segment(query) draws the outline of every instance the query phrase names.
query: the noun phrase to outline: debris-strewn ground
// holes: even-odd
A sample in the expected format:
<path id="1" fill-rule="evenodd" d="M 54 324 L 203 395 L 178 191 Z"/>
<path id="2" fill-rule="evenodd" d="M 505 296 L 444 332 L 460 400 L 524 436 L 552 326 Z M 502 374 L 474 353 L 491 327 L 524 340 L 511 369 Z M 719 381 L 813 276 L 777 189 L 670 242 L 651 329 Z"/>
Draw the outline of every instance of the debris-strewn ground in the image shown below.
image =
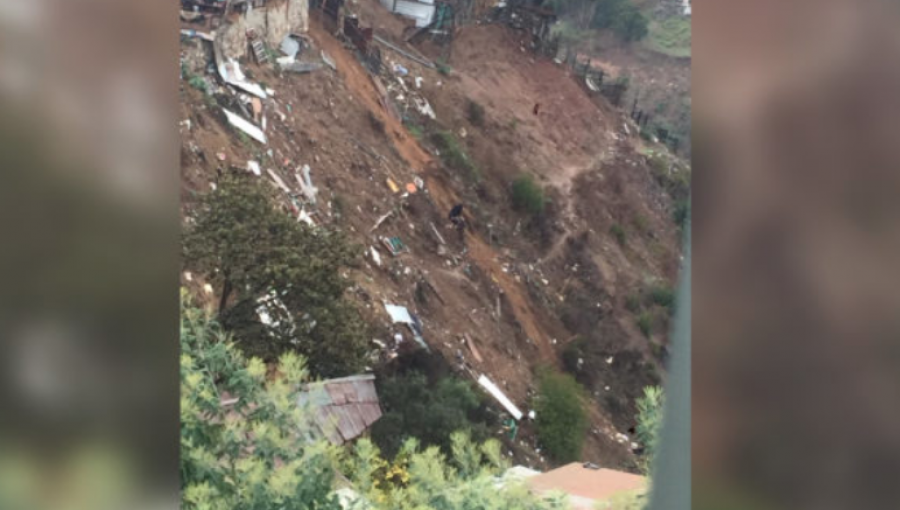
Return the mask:
<path id="1" fill-rule="evenodd" d="M 268 142 L 265 146 L 240 134 L 228 124 L 220 108 L 235 101 L 234 94 L 216 86 L 202 65 L 207 43 L 194 39 L 183 42 L 183 54 L 212 85 L 209 95 L 183 82 L 181 109 L 183 212 L 189 218 L 194 196 L 212 190 L 219 172 L 246 172 L 249 159 L 260 163 L 261 178 L 273 183 L 270 170 L 294 192 L 300 191 L 294 173 L 307 164 L 319 196 L 316 204 L 299 204 L 318 223 L 340 228 L 368 250 L 364 264 L 349 275 L 356 283 L 353 294 L 383 341 L 394 335 L 382 302 L 404 305 L 423 319 L 425 341 L 465 374 L 489 376 L 524 410 L 534 393 L 534 369 L 545 364 L 562 368 L 562 353 L 573 341 L 585 346 L 579 376 L 590 392 L 591 430 L 582 457 L 607 467 L 636 469 L 626 432 L 633 424 L 634 400 L 645 385 L 660 381 L 661 363 L 667 318 L 658 312 L 650 339 L 644 337 L 626 303 L 629 296 L 653 285 L 674 285 L 679 261 L 679 232 L 671 219 L 672 203 L 652 178 L 636 128 L 601 99 L 589 97 L 581 85 L 550 61 L 538 59 L 521 49 L 515 32 L 493 25 L 464 27 L 457 36 L 446 76 L 383 48 L 385 98 L 356 55 L 312 18 L 308 56 L 326 52 L 337 66 L 306 74 L 280 74 L 273 67 L 242 63 L 248 78 L 275 91 L 263 104 Z M 536 175 L 550 201 L 543 219 L 535 221 L 512 209 L 509 196 L 510 181 L 523 172 Z M 429 132 L 450 131 L 478 170 L 478 178 L 445 166 L 430 141 Z M 360 22 L 401 45 L 403 26 L 374 0 L 362 0 Z M 518 462 L 541 468 L 548 465 L 537 449 L 532 428 L 526 422 L 509 450 Z M 447 210 L 462 201 L 471 227 L 462 240 L 447 223 Z M 380 237 L 399 237 L 409 251 L 394 257 L 381 245 Z M 424 97 L 435 111 L 435 120 L 410 107 L 410 97 Z M 470 100 L 483 107 L 483 122 L 473 124 L 467 109 Z M 478 361 L 461 336 L 470 336 L 483 360 Z M 405 117 L 409 128 L 385 106 L 388 100 Z M 627 235 L 622 243 L 610 231 L 617 224 Z M 394 77 L 393 64 L 401 64 L 409 74 Z M 390 212 L 390 216 L 373 231 L 376 222 Z M 376 247 L 381 265 L 371 253 Z M 195 276 L 189 285 L 202 285 Z"/>

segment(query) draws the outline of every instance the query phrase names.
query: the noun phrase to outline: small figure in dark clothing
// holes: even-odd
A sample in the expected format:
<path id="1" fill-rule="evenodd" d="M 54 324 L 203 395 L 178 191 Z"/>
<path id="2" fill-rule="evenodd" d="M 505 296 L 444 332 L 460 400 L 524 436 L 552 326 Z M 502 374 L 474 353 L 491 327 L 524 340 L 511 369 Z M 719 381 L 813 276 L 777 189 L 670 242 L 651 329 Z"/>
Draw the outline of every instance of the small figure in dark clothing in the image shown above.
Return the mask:
<path id="1" fill-rule="evenodd" d="M 450 221 L 455 223 L 454 218 L 460 218 L 462 214 L 463 208 L 463 204 L 457 204 L 450 210 L 449 217 Z"/>
<path id="2" fill-rule="evenodd" d="M 535 116 L 539 115 L 540 105 L 540 103 L 537 103 L 534 105 L 533 112 Z"/>
<path id="3" fill-rule="evenodd" d="M 449 219 L 458 231 L 460 237 L 460 241 L 464 239 L 465 220 L 462 215 L 463 208 L 463 204 L 456 204 L 451 210 L 449 214 Z"/>

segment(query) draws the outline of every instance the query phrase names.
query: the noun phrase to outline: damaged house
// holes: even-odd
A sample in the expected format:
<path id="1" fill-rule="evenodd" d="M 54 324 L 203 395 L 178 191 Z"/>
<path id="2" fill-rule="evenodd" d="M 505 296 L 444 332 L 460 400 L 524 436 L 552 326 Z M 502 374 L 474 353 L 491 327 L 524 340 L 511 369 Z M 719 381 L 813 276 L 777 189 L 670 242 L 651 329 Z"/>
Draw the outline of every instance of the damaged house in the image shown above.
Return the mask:
<path id="1" fill-rule="evenodd" d="M 252 50 L 251 44 L 258 40 L 270 48 L 277 48 L 287 36 L 293 33 L 305 33 L 308 28 L 308 19 L 309 13 L 308 0 L 180 0 L 182 28 L 212 32 L 216 43 L 220 47 L 224 57 L 231 59 L 243 58 Z"/>

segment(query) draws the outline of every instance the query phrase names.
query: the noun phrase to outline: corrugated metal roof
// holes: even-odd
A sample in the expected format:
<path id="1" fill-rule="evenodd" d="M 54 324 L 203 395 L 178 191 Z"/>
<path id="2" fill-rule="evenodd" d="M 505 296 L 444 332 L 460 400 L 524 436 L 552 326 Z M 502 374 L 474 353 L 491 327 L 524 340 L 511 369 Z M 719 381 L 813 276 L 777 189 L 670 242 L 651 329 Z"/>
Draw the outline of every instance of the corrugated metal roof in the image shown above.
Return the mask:
<path id="1" fill-rule="evenodd" d="M 302 393 L 298 401 L 299 405 L 309 405 L 315 408 L 314 414 L 316 422 L 323 433 L 332 443 L 338 444 L 357 438 L 382 415 L 374 383 L 374 375 L 360 375 L 336 379 L 328 380 L 310 384 L 306 392 Z"/>

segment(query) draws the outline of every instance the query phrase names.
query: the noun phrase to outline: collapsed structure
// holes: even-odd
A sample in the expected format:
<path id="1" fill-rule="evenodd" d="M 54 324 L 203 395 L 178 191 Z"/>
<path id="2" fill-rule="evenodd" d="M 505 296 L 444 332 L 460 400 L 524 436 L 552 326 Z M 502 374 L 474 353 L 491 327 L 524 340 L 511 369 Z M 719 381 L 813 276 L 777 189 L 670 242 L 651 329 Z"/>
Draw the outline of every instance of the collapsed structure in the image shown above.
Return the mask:
<path id="1" fill-rule="evenodd" d="M 195 30 L 213 32 L 216 44 L 220 46 L 223 54 L 226 58 L 237 59 L 244 57 L 251 51 L 252 40 L 260 40 L 270 47 L 278 47 L 287 36 L 293 33 L 304 33 L 308 30 L 309 4 L 307 0 L 180 0 L 181 8 L 181 20 Z"/>

